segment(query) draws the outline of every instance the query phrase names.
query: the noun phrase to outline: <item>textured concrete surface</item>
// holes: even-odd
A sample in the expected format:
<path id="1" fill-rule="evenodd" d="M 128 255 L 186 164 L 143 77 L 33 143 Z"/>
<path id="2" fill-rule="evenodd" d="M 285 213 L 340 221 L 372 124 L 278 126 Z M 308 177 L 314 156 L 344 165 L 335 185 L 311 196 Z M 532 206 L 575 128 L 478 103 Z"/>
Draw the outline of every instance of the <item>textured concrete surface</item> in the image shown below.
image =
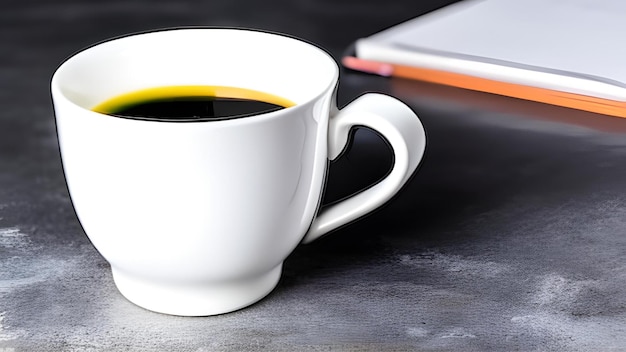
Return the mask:
<path id="1" fill-rule="evenodd" d="M 390 92 L 407 102 L 422 118 L 429 137 L 426 159 L 406 189 L 389 204 L 372 215 L 313 244 L 299 247 L 287 261 L 280 284 L 266 299 L 244 310 L 213 317 L 189 318 L 168 316 L 146 311 L 128 302 L 115 289 L 107 263 L 95 251 L 77 223 L 63 180 L 48 89 L 50 75 L 61 60 L 85 45 L 128 32 L 177 25 L 220 25 L 256 27 L 290 33 L 321 44 L 337 57 L 352 40 L 442 5 L 447 1 L 328 1 L 324 0 L 266 1 L 260 6 L 251 1 L 81 1 L 7 0 L 0 11 L 0 331 L 0 351 L 322 351 L 626 351 L 626 120 L 446 88 L 343 72 L 339 95 L 341 105 L 365 91 Z M 384 175 L 390 159 L 384 143 L 369 131 L 357 131 L 350 155 L 331 166 L 327 202 L 345 196 Z"/>

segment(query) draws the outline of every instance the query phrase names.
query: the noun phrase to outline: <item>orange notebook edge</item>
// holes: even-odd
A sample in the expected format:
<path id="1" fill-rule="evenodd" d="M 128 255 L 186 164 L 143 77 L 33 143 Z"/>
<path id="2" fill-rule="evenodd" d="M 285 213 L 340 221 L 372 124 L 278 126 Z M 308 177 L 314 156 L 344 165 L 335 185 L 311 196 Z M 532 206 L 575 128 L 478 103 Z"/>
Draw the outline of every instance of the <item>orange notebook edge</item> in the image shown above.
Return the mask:
<path id="1" fill-rule="evenodd" d="M 430 69 L 367 60 L 347 55 L 342 58 L 342 63 L 346 68 L 388 77 L 393 76 L 417 80 L 461 88 L 517 98 L 602 114 L 626 118 L 626 101 L 620 101 L 536 87 L 509 83 L 456 73 Z"/>

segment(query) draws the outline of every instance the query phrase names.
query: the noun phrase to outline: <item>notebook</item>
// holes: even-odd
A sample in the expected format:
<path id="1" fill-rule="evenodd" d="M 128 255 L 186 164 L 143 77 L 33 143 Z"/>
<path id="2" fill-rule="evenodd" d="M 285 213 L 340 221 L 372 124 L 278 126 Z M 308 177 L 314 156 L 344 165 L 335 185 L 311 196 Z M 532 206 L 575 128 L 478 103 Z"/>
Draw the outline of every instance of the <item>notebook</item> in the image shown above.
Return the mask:
<path id="1" fill-rule="evenodd" d="M 397 25 L 368 37 L 356 41 L 353 54 L 344 56 L 342 62 L 346 68 L 387 76 L 397 76 L 503 95 L 616 116 L 626 117 L 626 46 L 623 39 L 626 34 L 626 0 L 465 0 Z"/>

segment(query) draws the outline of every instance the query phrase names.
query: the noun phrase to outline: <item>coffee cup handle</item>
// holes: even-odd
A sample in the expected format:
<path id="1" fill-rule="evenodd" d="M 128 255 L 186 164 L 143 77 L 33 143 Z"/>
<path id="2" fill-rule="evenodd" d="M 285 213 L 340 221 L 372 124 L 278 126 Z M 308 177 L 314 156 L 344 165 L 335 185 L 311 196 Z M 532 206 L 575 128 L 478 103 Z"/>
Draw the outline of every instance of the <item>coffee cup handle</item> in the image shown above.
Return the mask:
<path id="1" fill-rule="evenodd" d="M 393 152 L 393 164 L 391 170 L 386 177 L 374 185 L 341 201 L 323 208 L 313 221 L 309 230 L 303 239 L 303 243 L 308 243 L 342 226 L 352 222 L 376 209 L 391 199 L 404 185 L 410 178 L 421 161 L 425 151 L 426 139 L 424 128 L 417 116 L 408 106 L 396 99 L 386 95 L 375 93 L 368 93 L 354 100 L 330 119 L 328 139 L 328 159 L 333 160 L 339 157 L 347 146 L 351 128 L 359 126 L 368 127 L 380 133 L 387 141 Z"/>

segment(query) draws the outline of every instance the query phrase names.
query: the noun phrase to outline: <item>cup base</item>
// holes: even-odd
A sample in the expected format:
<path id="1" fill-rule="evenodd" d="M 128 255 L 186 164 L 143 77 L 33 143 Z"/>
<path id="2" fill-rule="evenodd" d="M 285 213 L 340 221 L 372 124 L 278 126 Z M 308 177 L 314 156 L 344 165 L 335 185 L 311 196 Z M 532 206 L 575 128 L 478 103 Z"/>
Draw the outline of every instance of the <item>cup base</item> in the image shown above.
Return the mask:
<path id="1" fill-rule="evenodd" d="M 206 316 L 226 313 L 234 311 L 252 304 L 260 300 L 270 293 L 277 285 L 281 275 L 282 269 L 282 264 L 268 272 L 252 278 L 218 283 L 176 284 L 158 283 L 133 276 L 112 268 L 113 279 L 120 293 L 131 302 L 143 308 L 160 313 L 183 316 Z"/>

